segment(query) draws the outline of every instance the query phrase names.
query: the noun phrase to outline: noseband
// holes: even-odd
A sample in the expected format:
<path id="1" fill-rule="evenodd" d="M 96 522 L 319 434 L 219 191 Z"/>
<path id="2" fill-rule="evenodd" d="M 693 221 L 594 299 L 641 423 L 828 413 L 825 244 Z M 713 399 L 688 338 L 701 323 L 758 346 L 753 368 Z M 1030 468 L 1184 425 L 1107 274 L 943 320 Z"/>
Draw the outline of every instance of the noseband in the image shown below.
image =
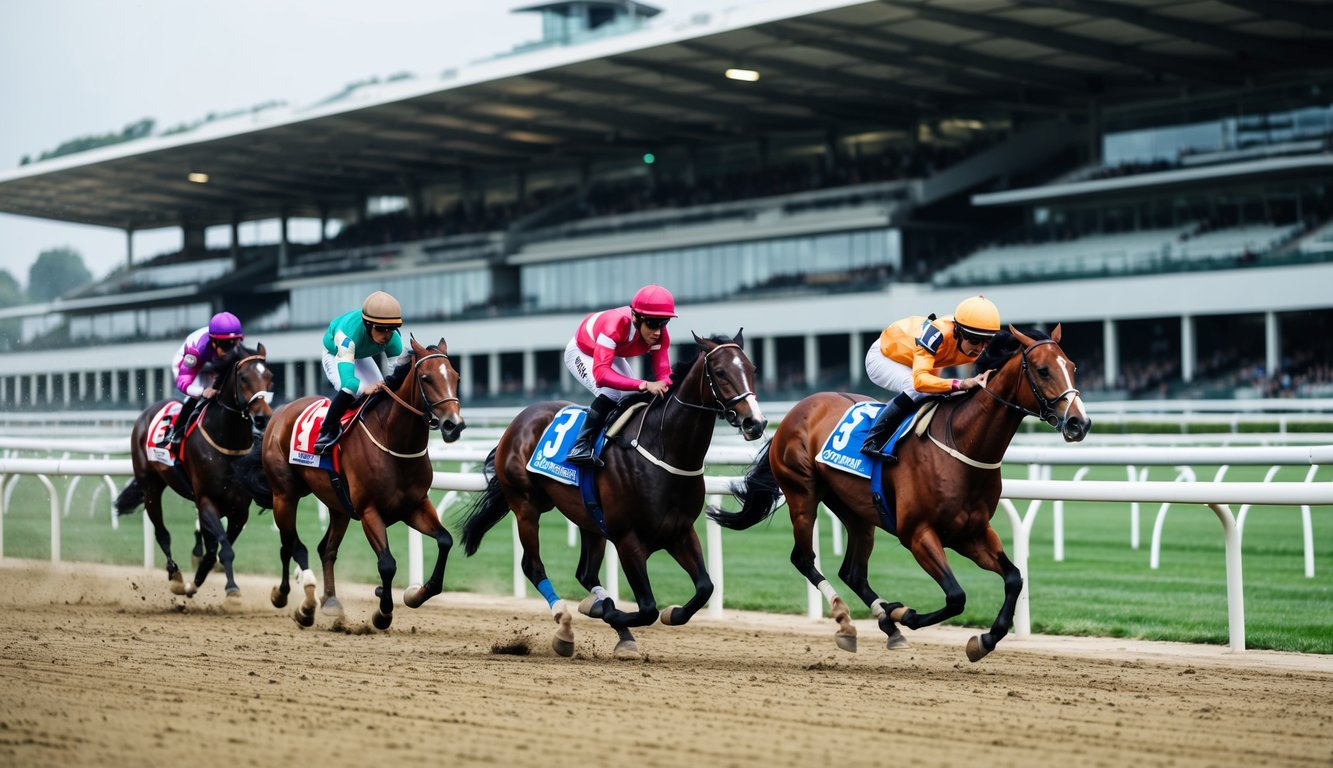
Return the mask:
<path id="1" fill-rule="evenodd" d="M 256 399 L 271 402 L 273 395 L 272 391 L 266 390 L 258 391 L 242 404 L 240 368 L 253 361 L 264 361 L 265 357 L 257 354 L 245 357 L 237 361 L 231 368 L 228 374 L 232 379 L 233 399 L 237 405 L 232 405 L 219 397 L 214 400 L 225 410 L 238 414 L 247 421 L 253 421 L 253 417 L 250 411 L 250 407 Z"/>
<path id="2" fill-rule="evenodd" d="M 1072 387 L 1065 390 L 1055 397 L 1048 399 L 1042 393 L 1035 380 L 1029 364 L 1028 353 L 1039 346 L 1056 343 L 1051 339 L 1043 339 L 1021 349 L 1021 371 L 1039 407 L 1039 411 L 1034 411 L 1016 403 L 1008 401 L 993 392 L 987 387 L 981 388 L 992 398 L 1010 408 L 1052 424 L 1058 429 L 1062 429 L 1068 419 L 1068 414 L 1074 399 L 1080 395 L 1079 390 Z M 1066 402 L 1063 413 L 1057 413 L 1056 406 L 1062 401 Z"/>

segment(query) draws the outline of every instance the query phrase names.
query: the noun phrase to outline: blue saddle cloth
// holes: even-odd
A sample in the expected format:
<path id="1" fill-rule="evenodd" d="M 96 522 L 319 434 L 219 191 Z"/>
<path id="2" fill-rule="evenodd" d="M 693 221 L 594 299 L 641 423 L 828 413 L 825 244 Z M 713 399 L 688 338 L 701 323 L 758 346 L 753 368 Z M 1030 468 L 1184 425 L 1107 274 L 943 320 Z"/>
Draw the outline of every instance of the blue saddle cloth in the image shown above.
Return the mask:
<path id="1" fill-rule="evenodd" d="M 850 406 L 826 440 L 817 458 L 819 463 L 871 480 L 873 466 L 881 463 L 861 453 L 860 449 L 873 423 L 886 404 L 877 402 L 862 402 Z M 898 427 L 886 443 L 886 449 L 892 449 L 910 429 L 912 420 L 910 414 Z"/>
<path id="2" fill-rule="evenodd" d="M 597 493 L 594 468 L 577 466 L 568 462 L 568 456 L 586 418 L 586 409 L 579 406 L 567 406 L 559 411 L 547 426 L 537 444 L 527 465 L 528 471 L 548 477 L 561 483 L 579 487 L 585 507 L 603 535 L 607 534 L 603 513 Z M 604 431 L 598 435 L 594 449 L 600 454 L 605 437 Z"/>

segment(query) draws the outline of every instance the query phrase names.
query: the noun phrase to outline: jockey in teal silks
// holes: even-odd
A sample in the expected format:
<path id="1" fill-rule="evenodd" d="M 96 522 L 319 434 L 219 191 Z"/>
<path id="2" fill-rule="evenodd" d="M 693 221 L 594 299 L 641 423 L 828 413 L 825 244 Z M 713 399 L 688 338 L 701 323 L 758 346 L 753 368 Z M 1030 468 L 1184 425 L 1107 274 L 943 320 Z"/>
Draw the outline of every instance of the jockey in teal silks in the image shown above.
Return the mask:
<path id="1" fill-rule="evenodd" d="M 341 418 L 358 397 L 380 391 L 385 378 L 372 357 L 383 352 L 392 362 L 395 373 L 409 356 L 399 332 L 402 323 L 400 303 L 388 293 L 377 291 L 366 298 L 360 311 L 354 310 L 336 318 L 331 322 L 323 339 L 325 351 L 322 359 L 325 375 L 336 389 L 314 447 L 315 453 L 325 453 L 339 438 Z"/>

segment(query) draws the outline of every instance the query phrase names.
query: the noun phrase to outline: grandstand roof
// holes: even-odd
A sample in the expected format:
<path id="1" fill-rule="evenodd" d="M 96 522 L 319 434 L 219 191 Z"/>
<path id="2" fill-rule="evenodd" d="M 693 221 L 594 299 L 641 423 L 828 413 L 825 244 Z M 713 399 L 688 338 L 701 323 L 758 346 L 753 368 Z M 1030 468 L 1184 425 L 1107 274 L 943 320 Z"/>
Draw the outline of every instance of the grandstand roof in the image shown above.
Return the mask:
<path id="1" fill-rule="evenodd" d="M 270 112 L 44 161 L 0 173 L 0 211 L 51 219 L 133 229 L 180 225 L 205 226 L 284 215 L 314 215 L 377 194 L 402 194 L 414 185 L 459 178 L 466 173 L 565 166 L 623 158 L 674 146 L 697 146 L 800 131 L 845 132 L 911 126 L 918 120 L 960 116 L 1077 114 L 1181 96 L 1232 91 L 1264 82 L 1329 76 L 1333 7 L 1307 0 L 779 0 L 583 44 L 500 58 L 430 77 L 360 89 L 348 99 L 275 115 Z M 757 70 L 758 82 L 739 82 L 722 77 L 728 67 Z M 190 173 L 206 173 L 207 183 L 191 183 Z"/>

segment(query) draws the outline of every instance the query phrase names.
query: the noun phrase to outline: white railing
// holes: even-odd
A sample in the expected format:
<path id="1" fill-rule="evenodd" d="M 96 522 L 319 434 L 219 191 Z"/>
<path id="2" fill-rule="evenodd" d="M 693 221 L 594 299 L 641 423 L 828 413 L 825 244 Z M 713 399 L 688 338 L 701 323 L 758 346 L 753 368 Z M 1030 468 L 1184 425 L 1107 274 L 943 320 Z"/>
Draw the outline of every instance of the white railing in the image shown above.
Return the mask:
<path id="1" fill-rule="evenodd" d="M 1333 483 L 1211 482 L 1116 482 L 1102 481 L 1004 480 L 1001 504 L 1013 528 L 1012 561 L 1024 576 L 1026 587 L 1018 599 L 1013 630 L 1017 638 L 1030 634 L 1029 594 L 1031 585 L 1028 567 L 1030 537 L 1039 501 L 1096 501 L 1202 503 L 1212 508 L 1222 524 L 1225 543 L 1230 647 L 1237 652 L 1245 649 L 1244 607 L 1239 524 L 1231 509 L 1232 504 L 1333 505 Z M 133 474 L 129 460 L 51 459 L 26 459 L 0 458 L 0 554 L 3 558 L 3 515 L 18 476 L 34 475 L 47 489 L 51 503 L 51 560 L 60 561 L 60 499 L 50 479 L 50 475 L 119 477 Z M 708 610 L 715 615 L 723 611 L 724 587 L 720 529 L 714 523 L 707 521 L 708 563 L 716 587 Z M 436 472 L 432 487 L 450 492 L 484 490 L 484 475 L 470 472 Z M 1333 456 L 1333 446 L 1322 446 L 1283 452 L 1286 458 L 1313 466 Z M 1101 449 L 1085 448 L 1060 451 L 1032 450 L 1018 460 L 1040 458 L 1052 464 L 1078 453 L 1084 462 Z M 705 477 L 706 492 L 715 503 L 729 488 L 735 477 Z M 1195 459 L 1193 451 L 1172 451 L 1172 463 L 1219 463 L 1220 455 L 1208 450 L 1209 459 Z M 153 568 L 152 525 L 143 514 L 145 567 Z M 422 576 L 419 540 L 414 555 L 409 555 L 409 579 L 416 584 Z M 1228 463 L 1241 463 L 1238 459 L 1259 459 L 1261 455 L 1237 452 Z M 1031 500 L 1027 511 L 1021 515 L 1011 499 Z M 1152 456 L 1139 449 L 1130 452 L 1142 463 Z M 516 570 L 514 590 L 527 589 Z M 1118 450 L 1114 460 L 1119 463 L 1126 449 L 1109 449 L 1101 453 Z M 754 454 L 752 449 L 741 449 L 736 458 Z M 515 569 L 519 558 L 519 543 L 515 536 Z M 608 572 L 616 566 L 608 548 Z M 615 586 L 619 580 L 611 573 L 606 582 Z M 1271 453 L 1257 464 L 1273 461 Z"/>

